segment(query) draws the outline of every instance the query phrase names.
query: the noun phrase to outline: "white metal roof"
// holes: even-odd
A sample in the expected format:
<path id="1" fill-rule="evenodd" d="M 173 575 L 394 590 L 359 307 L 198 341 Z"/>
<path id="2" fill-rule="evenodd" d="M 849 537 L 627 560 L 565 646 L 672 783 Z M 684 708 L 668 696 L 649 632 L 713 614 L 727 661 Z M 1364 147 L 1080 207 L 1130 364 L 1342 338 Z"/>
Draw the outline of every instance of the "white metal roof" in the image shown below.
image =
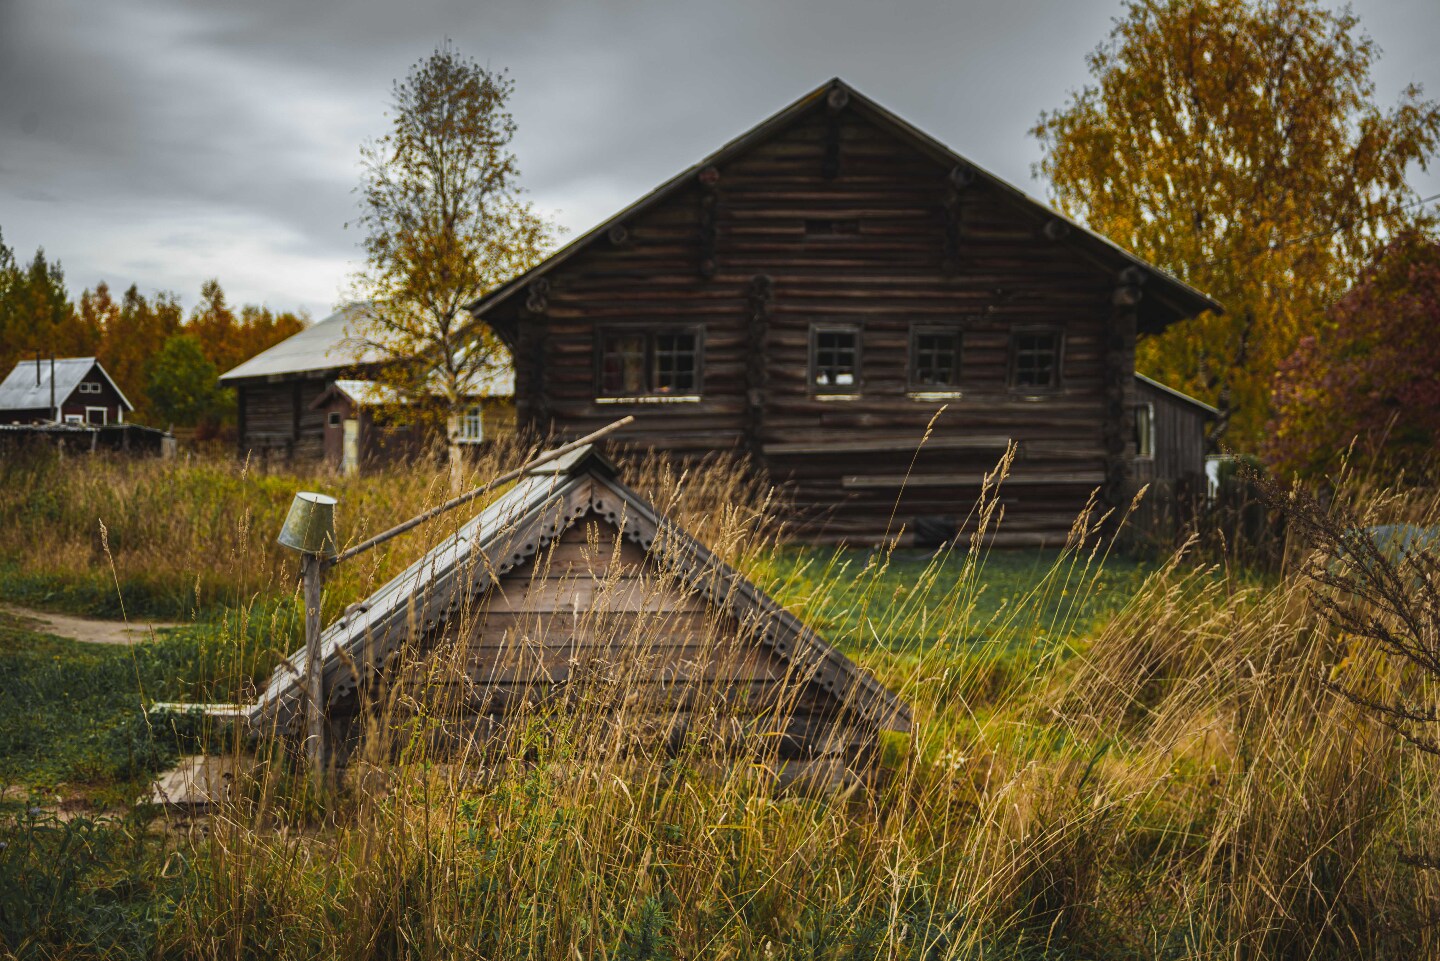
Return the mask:
<path id="1" fill-rule="evenodd" d="M 59 358 L 53 360 L 54 391 L 51 390 L 52 360 L 40 359 L 38 378 L 35 360 L 20 361 L 0 385 L 0 410 L 27 410 L 48 409 L 52 407 L 52 396 L 55 405 L 63 404 L 94 368 L 114 388 L 126 410 L 134 410 L 133 406 L 95 357 Z"/>
<path id="2" fill-rule="evenodd" d="M 336 369 L 361 364 L 373 363 L 383 359 L 379 352 L 366 346 L 364 342 L 347 334 L 347 324 L 358 316 L 357 305 L 349 305 L 249 359 L 220 377 L 220 382 Z"/>

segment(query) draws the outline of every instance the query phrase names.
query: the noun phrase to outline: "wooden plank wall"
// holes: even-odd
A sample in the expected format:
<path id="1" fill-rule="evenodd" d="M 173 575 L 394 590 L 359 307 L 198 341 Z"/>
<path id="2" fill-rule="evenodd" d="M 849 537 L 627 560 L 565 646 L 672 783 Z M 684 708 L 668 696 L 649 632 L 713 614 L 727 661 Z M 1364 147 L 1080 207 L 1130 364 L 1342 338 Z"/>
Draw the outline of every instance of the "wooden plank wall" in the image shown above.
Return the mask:
<path id="1" fill-rule="evenodd" d="M 324 438 L 326 410 L 312 410 L 311 406 L 325 391 L 328 383 L 322 378 L 293 378 L 287 380 L 243 382 L 237 385 L 237 401 L 241 411 L 237 441 L 240 455 L 253 454 L 263 457 L 290 458 L 320 460 L 324 455 Z"/>
<path id="2" fill-rule="evenodd" d="M 476 610 L 451 619 L 428 644 L 441 663 L 416 670 L 414 679 L 397 683 L 414 686 L 430 711 L 447 715 L 457 731 L 499 732 L 514 712 L 526 713 L 540 704 L 571 705 L 587 714 L 586 725 L 618 724 L 673 734 L 747 730 L 756 750 L 779 746 L 781 758 L 802 758 L 868 746 L 874 734 L 837 726 L 839 703 L 818 685 L 797 680 L 787 662 L 759 642 L 744 636 L 734 618 L 709 610 L 705 601 L 660 572 L 636 544 L 621 539 L 615 526 L 594 518 L 578 523 L 534 559 L 504 575 Z M 344 725 L 353 719 L 357 704 L 350 700 L 336 716 Z"/>
<path id="3" fill-rule="evenodd" d="M 1172 394 L 1141 382 L 1137 389 L 1137 401 L 1153 405 L 1155 422 L 1155 450 L 1153 462 L 1136 477 L 1139 481 L 1173 481 L 1185 478 L 1195 480 L 1204 476 L 1206 443 L 1205 434 L 1206 415 L 1203 410 L 1176 397 Z"/>
<path id="4" fill-rule="evenodd" d="M 740 448 L 757 454 L 773 479 L 790 484 L 803 534 L 817 540 L 872 541 L 921 515 L 964 518 L 978 494 L 978 481 L 1013 439 L 1020 455 L 1005 493 L 1004 544 L 1060 542 L 1090 492 L 1108 482 L 1133 453 L 1125 423 L 1105 424 L 1128 406 L 1134 325 L 1113 307 L 1117 281 L 1059 241 L 1062 233 L 992 188 L 971 182 L 850 110 L 829 116 L 822 110 L 697 181 L 549 274 L 513 302 L 512 328 L 518 339 L 520 421 L 578 436 L 626 412 L 638 417 L 625 442 L 681 454 Z M 595 403 L 596 327 L 702 323 L 705 327 L 703 400 L 682 405 Z M 913 323 L 958 325 L 964 335 L 961 396 L 940 402 L 907 397 L 909 333 Z M 862 392 L 844 401 L 816 400 L 807 378 L 810 324 L 829 320 L 862 324 Z M 1007 387 L 1009 336 L 1015 325 L 1046 325 L 1064 331 L 1063 383 L 1058 391 L 1026 396 Z M 855 232 L 806 232 L 814 221 L 853 221 Z M 942 404 L 946 405 L 927 448 L 916 459 L 915 448 Z M 1105 391 L 1121 368 L 1127 382 Z"/>

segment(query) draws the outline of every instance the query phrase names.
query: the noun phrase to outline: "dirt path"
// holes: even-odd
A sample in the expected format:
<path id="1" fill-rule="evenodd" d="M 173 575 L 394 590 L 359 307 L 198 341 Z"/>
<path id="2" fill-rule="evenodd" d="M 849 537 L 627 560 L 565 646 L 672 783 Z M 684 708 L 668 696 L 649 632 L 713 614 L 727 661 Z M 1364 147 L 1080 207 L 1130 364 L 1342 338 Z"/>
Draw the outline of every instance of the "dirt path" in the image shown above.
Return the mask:
<path id="1" fill-rule="evenodd" d="M 46 633 L 91 643 L 128 645 L 154 639 L 154 630 L 183 626 L 179 624 L 140 618 L 126 622 L 86 618 L 38 611 L 10 604 L 0 604 L 0 611 L 37 622 L 38 629 Z"/>

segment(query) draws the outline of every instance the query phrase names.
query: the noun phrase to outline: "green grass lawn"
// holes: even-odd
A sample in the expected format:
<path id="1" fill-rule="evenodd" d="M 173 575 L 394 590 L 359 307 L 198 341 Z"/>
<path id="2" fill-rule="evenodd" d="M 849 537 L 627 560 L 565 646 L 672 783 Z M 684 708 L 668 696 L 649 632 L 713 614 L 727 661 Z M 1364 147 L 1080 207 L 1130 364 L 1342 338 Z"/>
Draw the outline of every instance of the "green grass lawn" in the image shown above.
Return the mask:
<path id="1" fill-rule="evenodd" d="M 249 618 L 222 619 L 164 632 L 157 641 L 131 646 L 89 644 L 41 633 L 27 620 L 0 611 L 0 783 L 7 805 L 25 805 L 32 793 L 52 804 L 57 797 L 69 804 L 100 808 L 127 807 L 145 789 L 154 773 L 172 762 L 181 750 L 194 749 L 197 726 L 187 718 L 146 716 L 144 706 L 155 701 L 199 701 L 228 698 L 236 676 L 262 677 L 279 653 L 265 644 L 266 626 Z"/>
<path id="2" fill-rule="evenodd" d="M 772 582 L 776 598 L 802 615 L 822 635 L 851 652 L 876 649 L 911 653 L 941 645 L 960 651 L 997 644 L 1011 651 L 1087 637 L 1133 597 L 1156 566 L 1117 555 L 1086 565 L 1086 559 L 1053 550 L 992 552 L 970 565 L 964 552 L 895 551 L 887 557 L 867 550 L 783 550 L 765 565 L 762 574 Z"/>

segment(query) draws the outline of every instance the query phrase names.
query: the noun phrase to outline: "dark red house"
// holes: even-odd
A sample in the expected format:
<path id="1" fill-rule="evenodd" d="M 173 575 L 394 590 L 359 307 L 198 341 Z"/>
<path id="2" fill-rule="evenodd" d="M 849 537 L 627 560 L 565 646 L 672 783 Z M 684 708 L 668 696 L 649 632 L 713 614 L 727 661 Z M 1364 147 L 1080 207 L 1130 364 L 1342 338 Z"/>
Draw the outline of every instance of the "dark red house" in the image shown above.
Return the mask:
<path id="1" fill-rule="evenodd" d="M 135 409 L 95 357 L 21 360 L 0 385 L 0 424 L 55 423 L 77 425 L 104 426 L 124 423 L 124 415 Z"/>

